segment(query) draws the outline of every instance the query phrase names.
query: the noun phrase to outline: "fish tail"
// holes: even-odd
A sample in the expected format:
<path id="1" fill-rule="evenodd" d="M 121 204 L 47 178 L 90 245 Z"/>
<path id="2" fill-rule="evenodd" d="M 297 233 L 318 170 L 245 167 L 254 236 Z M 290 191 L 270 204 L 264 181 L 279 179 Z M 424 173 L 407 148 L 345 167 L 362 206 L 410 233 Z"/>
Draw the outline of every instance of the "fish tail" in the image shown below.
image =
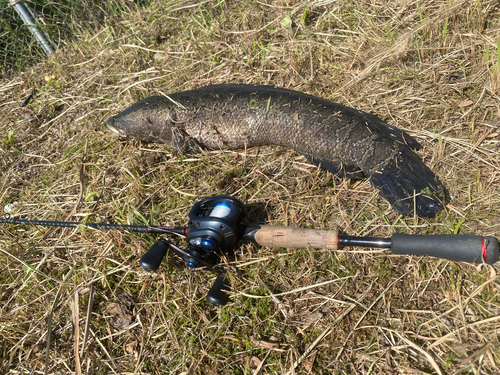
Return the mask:
<path id="1" fill-rule="evenodd" d="M 415 213 L 419 216 L 432 218 L 442 209 L 444 204 L 449 200 L 449 195 L 443 184 L 438 180 L 436 176 L 421 160 L 416 154 L 407 147 L 402 147 L 397 158 L 391 160 L 389 164 L 382 169 L 371 174 L 370 179 L 371 184 L 376 188 L 380 190 L 380 195 L 387 199 L 396 211 L 404 215 L 411 216 Z"/>

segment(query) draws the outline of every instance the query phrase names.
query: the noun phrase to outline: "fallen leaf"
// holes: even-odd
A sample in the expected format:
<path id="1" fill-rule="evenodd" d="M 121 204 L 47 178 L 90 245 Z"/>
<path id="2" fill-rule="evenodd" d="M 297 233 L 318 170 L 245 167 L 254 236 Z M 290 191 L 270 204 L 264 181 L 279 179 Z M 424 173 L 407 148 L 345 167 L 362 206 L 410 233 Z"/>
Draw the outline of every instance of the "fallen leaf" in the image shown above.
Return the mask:
<path id="1" fill-rule="evenodd" d="M 119 298 L 120 302 L 118 303 L 111 303 L 103 312 L 107 314 L 114 315 L 114 319 L 110 322 L 115 328 L 120 329 L 127 329 L 132 323 L 134 319 L 133 311 L 133 302 L 130 297 L 126 295 L 123 295 Z"/>
<path id="2" fill-rule="evenodd" d="M 302 361 L 302 364 L 305 370 L 309 373 L 311 372 L 312 368 L 316 355 L 317 352 L 316 351 L 314 352 Z"/>
<path id="3" fill-rule="evenodd" d="M 262 340 L 258 340 L 254 338 L 251 339 L 252 344 L 260 348 L 269 349 L 274 350 L 272 349 L 276 349 L 279 347 L 279 343 L 277 342 L 271 342 Z"/>
<path id="4" fill-rule="evenodd" d="M 127 344 L 126 345 L 125 343 L 123 348 L 125 353 L 132 354 L 134 354 L 135 350 L 137 346 L 137 340 L 135 340 L 131 342 Z"/>
<path id="5" fill-rule="evenodd" d="M 314 312 L 316 313 L 309 314 L 305 319 L 305 323 L 307 324 L 311 324 L 315 323 L 320 319 L 322 318 L 323 314 L 319 312 Z"/>
<path id="6" fill-rule="evenodd" d="M 262 361 L 256 357 L 252 357 L 250 360 L 250 365 L 252 368 L 256 368 L 260 366 L 262 362 Z"/>
<path id="7" fill-rule="evenodd" d="M 461 108 L 469 106 L 475 103 L 473 102 L 475 101 L 473 101 L 469 99 L 469 100 L 464 101 L 460 102 L 458 106 Z"/>

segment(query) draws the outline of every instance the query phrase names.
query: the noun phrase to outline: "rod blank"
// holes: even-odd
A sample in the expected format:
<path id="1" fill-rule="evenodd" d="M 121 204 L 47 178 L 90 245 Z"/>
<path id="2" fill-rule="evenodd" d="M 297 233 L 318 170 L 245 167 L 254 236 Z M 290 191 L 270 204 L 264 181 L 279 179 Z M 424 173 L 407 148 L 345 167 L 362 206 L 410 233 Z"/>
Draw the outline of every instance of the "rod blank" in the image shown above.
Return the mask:
<path id="1" fill-rule="evenodd" d="M 167 234 L 174 234 L 185 235 L 187 232 L 187 227 L 152 226 L 130 225 L 111 224 L 99 223 L 66 222 L 52 221 L 27 220 L 21 219 L 14 219 L 7 218 L 3 219 L 0 219 L 0 223 L 29 225 L 40 226 L 65 227 L 76 227 L 80 226 L 93 229 L 120 230 L 127 230 L 137 232 Z"/>

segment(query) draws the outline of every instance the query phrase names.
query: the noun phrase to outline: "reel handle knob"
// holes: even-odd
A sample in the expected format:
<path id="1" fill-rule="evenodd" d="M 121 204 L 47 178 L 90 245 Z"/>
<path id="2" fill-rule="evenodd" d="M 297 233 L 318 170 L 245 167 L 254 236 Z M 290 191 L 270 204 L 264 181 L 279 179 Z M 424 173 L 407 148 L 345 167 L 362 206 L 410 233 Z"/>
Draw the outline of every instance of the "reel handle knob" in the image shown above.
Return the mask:
<path id="1" fill-rule="evenodd" d="M 220 273 L 217 277 L 213 285 L 209 291 L 207 295 L 207 300 L 212 304 L 218 306 L 222 306 L 226 304 L 229 300 L 229 296 L 228 291 L 229 293 L 230 285 L 229 280 L 224 273 Z"/>
<path id="2" fill-rule="evenodd" d="M 140 258 L 139 264 L 144 271 L 153 272 L 159 269 L 162 261 L 167 252 L 168 248 L 166 243 L 160 240 L 153 244 L 151 248 Z"/>

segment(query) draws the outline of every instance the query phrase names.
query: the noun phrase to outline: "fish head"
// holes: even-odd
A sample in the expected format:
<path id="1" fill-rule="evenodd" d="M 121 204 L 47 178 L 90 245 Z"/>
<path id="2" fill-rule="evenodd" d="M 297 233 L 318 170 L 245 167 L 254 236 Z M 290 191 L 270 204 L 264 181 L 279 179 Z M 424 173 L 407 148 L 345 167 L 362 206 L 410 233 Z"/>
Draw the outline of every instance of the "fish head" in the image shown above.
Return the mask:
<path id="1" fill-rule="evenodd" d="M 110 118 L 106 121 L 106 127 L 112 134 L 121 137 L 137 139 L 146 142 L 156 142 L 170 144 L 174 144 L 174 133 L 175 124 L 172 118 L 174 114 L 169 103 L 164 103 L 164 97 L 149 97 L 135 104 L 117 115 Z"/>

